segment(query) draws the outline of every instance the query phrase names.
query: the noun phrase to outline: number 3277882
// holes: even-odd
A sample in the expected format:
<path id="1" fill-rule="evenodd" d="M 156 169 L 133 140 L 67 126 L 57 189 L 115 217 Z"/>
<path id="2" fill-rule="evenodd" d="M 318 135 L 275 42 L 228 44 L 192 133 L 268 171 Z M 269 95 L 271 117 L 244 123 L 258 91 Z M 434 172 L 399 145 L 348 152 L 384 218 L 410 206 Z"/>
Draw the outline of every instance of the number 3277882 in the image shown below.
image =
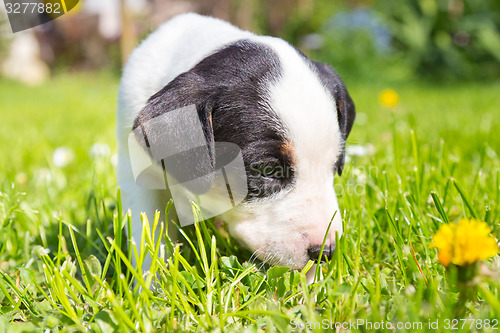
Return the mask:
<path id="1" fill-rule="evenodd" d="M 61 3 L 54 3 L 32 2 L 23 2 L 21 3 L 5 3 L 6 10 L 8 14 L 24 14 L 28 13 L 32 14 L 36 13 L 43 14 L 41 13 L 54 14 L 61 14 Z"/>

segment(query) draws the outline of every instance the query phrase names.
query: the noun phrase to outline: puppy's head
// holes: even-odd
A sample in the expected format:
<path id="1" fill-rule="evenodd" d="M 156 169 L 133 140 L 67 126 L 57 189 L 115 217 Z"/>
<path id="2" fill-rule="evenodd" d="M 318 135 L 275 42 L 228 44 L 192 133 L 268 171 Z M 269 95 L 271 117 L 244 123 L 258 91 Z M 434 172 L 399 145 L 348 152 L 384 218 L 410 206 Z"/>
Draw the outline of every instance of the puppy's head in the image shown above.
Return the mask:
<path id="1" fill-rule="evenodd" d="M 317 259 L 330 221 L 331 225 L 323 255 L 330 256 L 335 248 L 335 233 L 342 234 L 342 220 L 333 186 L 335 174 L 341 175 L 343 169 L 345 140 L 351 129 L 355 114 L 354 105 L 342 81 L 330 66 L 312 61 L 281 39 L 261 37 L 261 41 L 242 40 L 227 46 L 205 58 L 190 70 L 178 76 L 150 99 L 135 121 L 134 128 L 138 128 L 152 119 L 189 105 L 195 105 L 207 144 L 202 159 L 190 153 L 195 174 L 209 174 L 217 169 L 215 145 L 219 142 L 230 142 L 239 147 L 245 165 L 248 193 L 244 201 L 221 216 L 227 223 L 231 234 L 261 259 L 270 263 L 300 269 L 311 259 Z M 180 171 L 174 165 L 166 165 L 166 171 L 175 176 Z M 210 182 L 210 177 L 204 177 L 203 181 Z"/>

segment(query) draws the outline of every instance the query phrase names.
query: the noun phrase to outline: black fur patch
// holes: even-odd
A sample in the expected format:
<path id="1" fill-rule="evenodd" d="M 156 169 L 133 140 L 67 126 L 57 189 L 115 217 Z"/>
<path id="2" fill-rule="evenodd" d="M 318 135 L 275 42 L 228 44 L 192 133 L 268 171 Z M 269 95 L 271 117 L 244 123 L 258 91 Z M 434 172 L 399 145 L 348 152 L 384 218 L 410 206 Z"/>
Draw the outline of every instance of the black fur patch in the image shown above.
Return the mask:
<path id="1" fill-rule="evenodd" d="M 270 106 L 268 87 L 280 78 L 282 69 L 277 54 L 267 46 L 245 40 L 241 40 L 225 47 L 202 60 L 190 70 L 178 76 L 150 98 L 146 106 L 134 121 L 134 129 L 145 124 L 150 120 L 167 112 L 195 104 L 205 136 L 210 157 L 209 163 L 201 163 L 197 152 L 183 158 L 191 159 L 192 170 L 176 170 L 174 162 L 170 168 L 167 162 L 166 169 L 175 179 L 195 178 L 209 174 L 216 169 L 214 142 L 229 142 L 237 144 L 241 149 L 246 169 L 249 193 L 247 199 L 264 197 L 281 190 L 293 183 L 292 159 L 281 150 L 286 141 L 286 129 Z M 273 178 L 259 174 L 259 166 L 272 165 L 286 171 Z M 154 133 L 148 136 L 149 144 L 162 144 L 155 141 Z M 211 179 L 205 179 L 208 187 Z"/>

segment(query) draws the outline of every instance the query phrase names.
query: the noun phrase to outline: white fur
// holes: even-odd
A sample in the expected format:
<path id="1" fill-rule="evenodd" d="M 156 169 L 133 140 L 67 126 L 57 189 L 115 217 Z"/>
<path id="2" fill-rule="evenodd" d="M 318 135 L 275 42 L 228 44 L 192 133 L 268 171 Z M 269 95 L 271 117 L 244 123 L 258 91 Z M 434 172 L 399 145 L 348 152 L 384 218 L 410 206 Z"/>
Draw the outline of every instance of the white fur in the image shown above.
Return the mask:
<path id="1" fill-rule="evenodd" d="M 135 119 L 150 97 L 178 75 L 188 70 L 205 57 L 221 47 L 240 39 L 248 39 L 268 45 L 279 55 L 283 68 L 283 77 L 271 88 L 270 101 L 273 108 L 285 125 L 294 149 L 296 182 L 296 186 L 289 190 L 253 203 L 244 203 L 221 217 L 228 223 L 230 233 L 249 248 L 255 250 L 258 257 L 271 263 L 300 268 L 307 263 L 307 247 L 321 244 L 331 217 L 336 213 L 327 245 L 335 239 L 335 232 L 342 233 L 342 222 L 333 186 L 333 167 L 339 153 L 341 138 L 336 117 L 334 100 L 299 54 L 288 43 L 276 38 L 258 36 L 238 29 L 224 21 L 194 14 L 186 14 L 177 17 L 161 26 L 143 42 L 132 54 L 124 70 L 118 98 L 117 129 L 119 162 L 118 169 L 118 183 L 121 188 L 124 208 L 132 210 L 133 218 L 132 236 L 137 244 L 142 234 L 139 212 L 146 212 L 151 221 L 156 210 L 162 211 L 169 199 L 165 191 L 153 191 L 139 187 L 135 182 L 130 166 L 127 139 Z M 148 258 L 142 269 L 147 270 L 151 264 Z"/>
<path id="2" fill-rule="evenodd" d="M 335 233 L 342 235 L 342 222 L 335 192 L 333 188 L 334 166 L 340 151 L 341 137 L 338 125 L 334 99 L 323 86 L 318 78 L 299 54 L 285 42 L 276 38 L 262 38 L 279 54 L 283 72 L 283 76 L 276 85 L 271 87 L 270 100 L 273 109 L 284 123 L 294 151 L 296 186 L 290 191 L 281 193 L 270 200 L 265 199 L 257 204 L 241 204 L 239 217 L 234 218 L 235 222 L 229 224 L 230 233 L 249 248 L 256 250 L 259 257 L 272 263 L 301 269 L 307 262 L 307 253 L 303 250 L 312 245 L 321 245 L 330 222 L 334 216 L 326 246 L 335 241 Z"/>

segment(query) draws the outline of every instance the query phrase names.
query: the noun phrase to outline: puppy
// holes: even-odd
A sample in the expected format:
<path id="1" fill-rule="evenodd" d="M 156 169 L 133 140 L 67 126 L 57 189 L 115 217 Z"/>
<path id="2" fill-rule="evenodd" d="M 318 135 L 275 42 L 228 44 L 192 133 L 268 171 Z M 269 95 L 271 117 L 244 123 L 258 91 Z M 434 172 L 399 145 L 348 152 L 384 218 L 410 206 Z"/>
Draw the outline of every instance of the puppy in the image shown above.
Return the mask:
<path id="1" fill-rule="evenodd" d="M 333 186 L 335 174 L 341 175 L 344 164 L 344 146 L 355 117 L 354 105 L 341 79 L 330 66 L 311 60 L 291 45 L 278 38 L 257 35 L 239 29 L 221 20 L 194 14 L 185 14 L 176 17 L 159 27 L 132 53 L 123 73 L 119 92 L 117 116 L 118 162 L 118 182 L 122 192 L 123 206 L 133 212 L 132 238 L 139 243 L 142 230 L 139 212 L 144 212 L 151 218 L 158 209 L 161 213 L 172 196 L 177 213 L 191 211 L 187 203 L 204 196 L 202 205 L 208 217 L 216 215 L 227 223 L 230 235 L 270 264 L 302 269 L 310 259 L 317 260 L 327 229 L 331 225 L 323 253 L 325 257 L 331 257 L 335 248 L 335 234 L 342 235 L 342 220 Z M 221 193 L 229 194 L 231 206 L 217 206 L 221 201 Z M 148 270 L 151 260 L 147 259 L 142 270 Z M 219 207 L 211 212 L 209 207 Z"/>

